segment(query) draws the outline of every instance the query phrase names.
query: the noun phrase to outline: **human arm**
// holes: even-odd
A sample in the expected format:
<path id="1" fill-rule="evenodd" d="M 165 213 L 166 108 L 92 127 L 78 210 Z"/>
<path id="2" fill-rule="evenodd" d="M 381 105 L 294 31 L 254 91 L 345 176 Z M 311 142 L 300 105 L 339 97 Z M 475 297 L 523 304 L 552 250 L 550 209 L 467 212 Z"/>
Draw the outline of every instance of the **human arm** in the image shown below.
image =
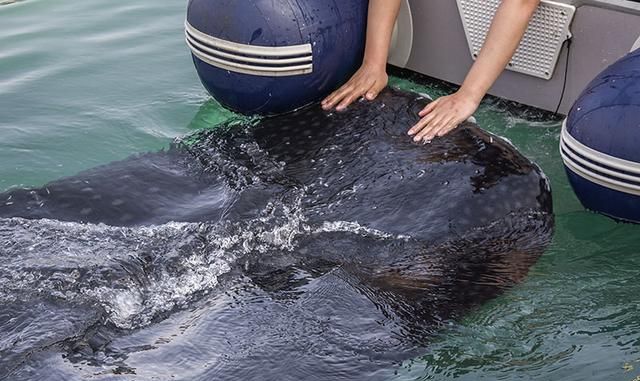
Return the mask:
<path id="1" fill-rule="evenodd" d="M 375 99 L 379 92 L 387 85 L 388 79 L 386 67 L 393 28 L 399 11 L 401 0 L 370 0 L 369 4 L 367 28 L 365 52 L 362 65 L 349 81 L 322 101 L 322 108 L 327 109 L 335 108 L 339 111 L 343 110 L 351 103 L 363 96 L 370 100 Z"/>
<path id="2" fill-rule="evenodd" d="M 471 68 L 459 90 L 453 94 L 439 98 L 426 106 L 419 114 L 421 120 L 410 129 L 408 134 L 413 136 L 415 141 L 429 141 L 436 137 L 445 135 L 467 119 L 475 112 L 482 99 L 500 75 L 515 52 L 527 28 L 529 22 L 541 0 L 503 0 L 497 11 L 484 44 L 476 61 Z"/>

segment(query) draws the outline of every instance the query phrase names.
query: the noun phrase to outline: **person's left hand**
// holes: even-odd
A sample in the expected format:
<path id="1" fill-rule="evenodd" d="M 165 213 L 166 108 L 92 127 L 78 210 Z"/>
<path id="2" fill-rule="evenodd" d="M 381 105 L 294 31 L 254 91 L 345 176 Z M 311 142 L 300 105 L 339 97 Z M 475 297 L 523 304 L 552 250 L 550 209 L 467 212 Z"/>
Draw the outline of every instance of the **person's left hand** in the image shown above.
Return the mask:
<path id="1" fill-rule="evenodd" d="M 421 141 L 428 142 L 437 137 L 443 136 L 454 129 L 460 124 L 468 119 L 475 112 L 479 105 L 480 101 L 460 90 L 453 94 L 439 98 L 427 105 L 419 114 L 422 119 L 411 128 L 407 133 L 417 142 Z"/>

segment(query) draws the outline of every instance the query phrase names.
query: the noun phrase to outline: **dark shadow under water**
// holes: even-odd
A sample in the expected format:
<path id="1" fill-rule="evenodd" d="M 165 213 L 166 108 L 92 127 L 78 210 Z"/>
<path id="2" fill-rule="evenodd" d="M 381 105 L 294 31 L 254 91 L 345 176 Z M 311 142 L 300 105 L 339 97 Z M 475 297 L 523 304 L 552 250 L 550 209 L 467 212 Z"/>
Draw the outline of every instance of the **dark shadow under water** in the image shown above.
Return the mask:
<path id="1" fill-rule="evenodd" d="M 397 364 L 424 351 L 430 336 L 447 322 L 521 281 L 550 242 L 553 226 L 550 188 L 542 172 L 509 144 L 469 123 L 429 145 L 414 144 L 405 132 L 427 100 L 413 94 L 388 89 L 373 104 L 357 104 L 345 113 L 327 113 L 314 106 L 283 116 L 263 119 L 250 125 L 229 125 L 198 133 L 162 152 L 142 154 L 50 183 L 39 189 L 15 189 L 0 196 L 0 378 L 15 380 L 43 379 L 322 380 L 368 380 L 388 378 Z"/>

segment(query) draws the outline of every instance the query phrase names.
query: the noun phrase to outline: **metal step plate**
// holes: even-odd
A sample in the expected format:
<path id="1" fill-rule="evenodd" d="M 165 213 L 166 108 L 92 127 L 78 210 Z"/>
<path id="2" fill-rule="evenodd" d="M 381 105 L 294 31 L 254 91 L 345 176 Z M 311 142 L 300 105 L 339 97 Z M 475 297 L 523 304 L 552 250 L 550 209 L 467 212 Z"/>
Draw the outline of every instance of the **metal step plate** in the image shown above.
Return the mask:
<path id="1" fill-rule="evenodd" d="M 571 36 L 570 27 L 576 8 L 572 5 L 543 0 L 533 17 L 519 47 L 506 69 L 549 80 L 552 77 L 564 42 Z M 471 54 L 475 61 L 482 47 L 494 16 L 502 0 L 457 0 L 458 7 Z"/>

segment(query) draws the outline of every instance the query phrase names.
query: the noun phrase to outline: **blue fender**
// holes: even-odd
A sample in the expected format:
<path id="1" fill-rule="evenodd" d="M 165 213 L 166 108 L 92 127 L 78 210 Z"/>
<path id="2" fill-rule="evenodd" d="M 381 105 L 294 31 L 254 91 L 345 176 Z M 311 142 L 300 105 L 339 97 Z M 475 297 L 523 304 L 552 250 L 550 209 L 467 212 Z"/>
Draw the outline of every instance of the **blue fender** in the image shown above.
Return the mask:
<path id="1" fill-rule="evenodd" d="M 342 84 L 355 72 L 361 63 L 364 49 L 368 0 L 340 0 L 189 0 L 187 15 L 187 31 L 192 28 L 201 33 L 201 50 L 210 47 L 204 40 L 207 36 L 223 41 L 248 47 L 260 47 L 283 48 L 294 46 L 309 46 L 310 52 L 311 71 L 303 74 L 275 75 L 241 72 L 214 64 L 200 54 L 193 54 L 193 60 L 200 79 L 210 94 L 226 107 L 245 114 L 275 114 L 287 112 L 323 98 Z M 273 58 L 267 55 L 262 56 L 258 53 L 244 54 L 218 47 L 213 54 L 215 58 L 222 58 L 228 62 L 245 64 L 248 58 L 259 60 Z M 287 66 L 275 63 L 259 65 L 269 67 Z M 301 57 L 295 55 L 284 59 Z M 220 51 L 225 57 L 218 56 Z M 233 53 L 232 57 L 224 53 Z"/>

